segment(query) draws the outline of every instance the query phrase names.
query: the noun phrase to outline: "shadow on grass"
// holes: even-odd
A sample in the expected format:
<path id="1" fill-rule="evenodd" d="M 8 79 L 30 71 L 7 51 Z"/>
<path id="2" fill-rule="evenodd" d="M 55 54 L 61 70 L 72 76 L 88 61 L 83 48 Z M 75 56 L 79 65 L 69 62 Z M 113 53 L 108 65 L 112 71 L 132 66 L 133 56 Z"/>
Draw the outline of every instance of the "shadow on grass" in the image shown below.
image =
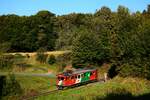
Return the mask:
<path id="1" fill-rule="evenodd" d="M 131 93 L 127 92 L 125 93 L 118 94 L 114 93 L 111 93 L 107 95 L 107 96 L 103 98 L 99 97 L 97 97 L 93 100 L 150 100 L 150 93 L 145 94 L 137 96 L 133 96 Z"/>

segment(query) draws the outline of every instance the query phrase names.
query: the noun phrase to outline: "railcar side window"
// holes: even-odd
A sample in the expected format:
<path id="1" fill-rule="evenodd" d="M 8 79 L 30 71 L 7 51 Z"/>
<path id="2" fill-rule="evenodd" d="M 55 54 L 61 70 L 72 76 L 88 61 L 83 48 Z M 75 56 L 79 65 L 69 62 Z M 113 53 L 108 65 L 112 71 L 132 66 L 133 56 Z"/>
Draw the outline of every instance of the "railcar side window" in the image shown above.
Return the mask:
<path id="1" fill-rule="evenodd" d="M 94 75 L 93 74 L 93 72 L 90 72 L 90 76 Z"/>
<path id="2" fill-rule="evenodd" d="M 80 78 L 80 75 L 78 75 L 78 78 Z"/>

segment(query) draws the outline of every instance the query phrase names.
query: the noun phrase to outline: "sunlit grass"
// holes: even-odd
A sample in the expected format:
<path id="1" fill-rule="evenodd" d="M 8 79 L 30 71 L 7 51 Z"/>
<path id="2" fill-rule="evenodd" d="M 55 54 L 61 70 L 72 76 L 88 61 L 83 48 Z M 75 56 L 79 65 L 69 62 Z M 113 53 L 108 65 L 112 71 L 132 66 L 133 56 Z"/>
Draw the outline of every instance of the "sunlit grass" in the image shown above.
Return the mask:
<path id="1" fill-rule="evenodd" d="M 40 76 L 42 77 L 38 76 L 16 76 L 16 78 L 20 84 L 24 92 L 24 94 L 26 94 L 30 92 L 32 90 L 36 91 L 37 93 L 45 91 L 48 91 L 56 88 L 55 85 L 55 80 L 56 82 L 55 78 L 53 78 L 46 76 L 48 77 L 44 77 Z"/>
<path id="2" fill-rule="evenodd" d="M 76 88 L 60 91 L 61 92 L 51 94 L 47 96 L 43 96 L 36 99 L 37 100 L 69 100 L 67 99 L 75 100 L 79 100 L 83 99 L 87 100 L 91 100 L 97 96 L 102 98 L 107 96 L 107 94 L 115 92 L 120 93 L 120 94 L 127 91 L 133 95 L 135 95 L 135 96 L 150 92 L 150 82 L 146 80 L 142 79 L 134 78 L 124 78 L 116 77 L 116 78 L 105 83 L 100 83 L 90 84 L 90 85 L 85 87 L 83 86 Z"/>

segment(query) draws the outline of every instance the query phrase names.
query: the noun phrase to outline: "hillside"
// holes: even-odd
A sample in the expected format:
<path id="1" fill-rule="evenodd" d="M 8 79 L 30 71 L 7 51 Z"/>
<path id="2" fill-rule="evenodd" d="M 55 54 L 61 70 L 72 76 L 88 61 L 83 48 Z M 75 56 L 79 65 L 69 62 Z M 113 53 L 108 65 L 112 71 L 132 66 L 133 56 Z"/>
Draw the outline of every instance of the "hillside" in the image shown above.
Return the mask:
<path id="1" fill-rule="evenodd" d="M 36 100 L 149 100 L 150 96 L 150 81 L 144 80 L 145 79 L 133 78 L 125 78 L 117 77 L 113 79 L 108 81 L 105 83 L 92 83 L 85 86 L 82 86 L 74 88 L 64 90 L 54 93 L 50 94 L 46 96 L 42 96 L 35 99 Z"/>

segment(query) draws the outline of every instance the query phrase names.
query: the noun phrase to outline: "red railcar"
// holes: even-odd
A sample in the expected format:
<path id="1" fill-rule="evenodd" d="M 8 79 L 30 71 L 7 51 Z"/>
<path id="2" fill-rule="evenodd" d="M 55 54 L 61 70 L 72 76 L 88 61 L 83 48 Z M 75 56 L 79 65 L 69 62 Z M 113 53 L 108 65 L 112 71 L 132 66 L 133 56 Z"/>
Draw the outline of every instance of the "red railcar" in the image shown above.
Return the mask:
<path id="1" fill-rule="evenodd" d="M 98 75 L 97 69 L 79 69 L 81 70 L 77 70 L 73 72 L 65 72 L 57 75 L 57 82 L 56 82 L 58 89 L 63 89 L 64 87 L 68 87 L 84 83 L 92 82 L 93 81 L 97 81 Z"/>

